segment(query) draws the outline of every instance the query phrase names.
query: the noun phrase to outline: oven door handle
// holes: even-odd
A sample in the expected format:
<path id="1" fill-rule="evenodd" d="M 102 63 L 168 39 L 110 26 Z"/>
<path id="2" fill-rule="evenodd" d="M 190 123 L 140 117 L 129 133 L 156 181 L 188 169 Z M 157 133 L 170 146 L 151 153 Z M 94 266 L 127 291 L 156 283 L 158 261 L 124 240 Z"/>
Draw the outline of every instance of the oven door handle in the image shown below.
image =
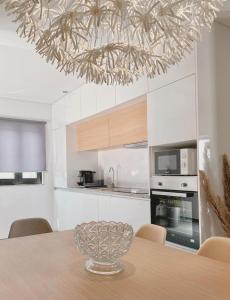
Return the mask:
<path id="1" fill-rule="evenodd" d="M 157 195 L 176 197 L 187 198 L 187 194 L 185 193 L 180 193 L 168 192 L 156 191 L 152 191 L 151 194 L 153 195 Z"/>

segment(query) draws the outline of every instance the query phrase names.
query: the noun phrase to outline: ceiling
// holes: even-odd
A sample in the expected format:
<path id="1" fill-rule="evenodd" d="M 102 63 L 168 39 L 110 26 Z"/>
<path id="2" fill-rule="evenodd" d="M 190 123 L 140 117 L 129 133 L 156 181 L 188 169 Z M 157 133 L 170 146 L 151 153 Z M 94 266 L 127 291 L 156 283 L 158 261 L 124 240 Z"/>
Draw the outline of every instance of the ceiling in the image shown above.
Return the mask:
<path id="1" fill-rule="evenodd" d="M 24 40 L 18 37 L 15 31 L 16 29 L 16 24 L 12 23 L 11 19 L 6 15 L 0 6 L 0 98 L 6 98 L 27 101 L 33 101 L 51 104 L 63 96 L 63 91 L 71 91 L 76 89 L 83 84 L 83 81 L 72 75 L 64 76 L 66 75 L 56 70 L 55 66 L 49 64 L 35 52 L 34 48 Z"/>
<path id="2" fill-rule="evenodd" d="M 65 74 L 57 71 L 53 65 L 46 63 L 45 59 L 41 58 L 35 51 L 32 45 L 28 44 L 25 40 L 19 38 L 16 33 L 16 25 L 12 22 L 11 18 L 6 15 L 1 5 L 0 8 L 0 98 L 6 98 L 27 101 L 41 102 L 50 104 L 56 101 L 63 96 L 63 91 L 73 91 L 83 84 L 83 81 L 72 75 L 65 76 Z M 230 0 L 227 0 L 224 9 L 220 14 L 218 18 L 218 22 L 230 27 Z"/>

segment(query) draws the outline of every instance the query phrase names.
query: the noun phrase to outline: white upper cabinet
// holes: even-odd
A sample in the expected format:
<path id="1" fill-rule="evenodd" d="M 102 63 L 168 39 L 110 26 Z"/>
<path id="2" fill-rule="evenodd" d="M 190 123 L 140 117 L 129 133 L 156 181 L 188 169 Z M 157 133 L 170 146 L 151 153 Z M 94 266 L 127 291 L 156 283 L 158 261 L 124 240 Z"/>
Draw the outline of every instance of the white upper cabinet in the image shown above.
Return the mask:
<path id="1" fill-rule="evenodd" d="M 196 84 L 195 75 L 183 79 L 148 94 L 148 137 L 150 146 L 157 146 L 178 143 L 195 140 L 197 138 L 196 121 Z"/>
<path id="2" fill-rule="evenodd" d="M 116 88 L 116 104 L 120 104 L 129 100 L 131 100 L 143 95 L 147 93 L 148 91 L 148 86 L 146 77 L 142 77 L 137 81 L 132 84 L 130 84 L 127 86 L 123 86 L 117 85 Z"/>
<path id="3" fill-rule="evenodd" d="M 102 111 L 110 108 L 116 105 L 116 93 L 115 86 L 99 85 L 96 86 L 97 104 L 97 112 L 101 112 Z"/>
<path id="4" fill-rule="evenodd" d="M 97 113 L 97 102 L 96 85 L 94 84 L 86 84 L 82 86 L 81 91 L 81 117 L 84 118 L 85 118 L 94 114 Z"/>
<path id="5" fill-rule="evenodd" d="M 66 103 L 67 97 L 65 97 L 60 100 L 56 102 L 52 105 L 52 128 L 55 129 L 62 127 L 66 124 Z"/>
<path id="6" fill-rule="evenodd" d="M 153 91 L 185 77 L 196 73 L 196 52 L 194 49 L 191 54 L 187 55 L 180 63 L 170 67 L 167 72 L 167 73 L 159 75 L 158 75 L 153 79 L 148 79 L 148 88 L 149 92 Z"/>
<path id="7" fill-rule="evenodd" d="M 81 87 L 70 94 L 68 96 L 65 103 L 66 107 L 66 124 L 69 124 L 77 121 L 81 119 Z"/>

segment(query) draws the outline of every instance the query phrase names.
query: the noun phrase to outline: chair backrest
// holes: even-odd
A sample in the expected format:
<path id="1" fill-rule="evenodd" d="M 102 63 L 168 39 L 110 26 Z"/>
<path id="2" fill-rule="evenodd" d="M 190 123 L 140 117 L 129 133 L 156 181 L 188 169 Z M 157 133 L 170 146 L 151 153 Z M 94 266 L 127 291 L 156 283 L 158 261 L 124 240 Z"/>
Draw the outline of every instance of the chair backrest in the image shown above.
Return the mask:
<path id="1" fill-rule="evenodd" d="M 230 263 L 230 238 L 218 237 L 214 237 L 207 239 L 201 246 L 199 250 L 198 249 L 197 254 L 203 256 L 213 259 L 225 262 Z"/>
<path id="2" fill-rule="evenodd" d="M 137 232 L 135 236 L 143 238 L 157 243 L 163 244 L 165 243 L 166 235 L 166 229 L 163 227 L 157 225 L 149 224 L 145 224 L 147 225 L 143 225 Z"/>
<path id="3" fill-rule="evenodd" d="M 33 235 L 47 233 L 52 232 L 52 229 L 50 225 L 47 220 L 40 218 L 31 218 L 27 219 L 23 219 L 17 220 L 16 221 L 12 223 L 9 234 L 8 238 L 11 238 L 20 237 Z"/>

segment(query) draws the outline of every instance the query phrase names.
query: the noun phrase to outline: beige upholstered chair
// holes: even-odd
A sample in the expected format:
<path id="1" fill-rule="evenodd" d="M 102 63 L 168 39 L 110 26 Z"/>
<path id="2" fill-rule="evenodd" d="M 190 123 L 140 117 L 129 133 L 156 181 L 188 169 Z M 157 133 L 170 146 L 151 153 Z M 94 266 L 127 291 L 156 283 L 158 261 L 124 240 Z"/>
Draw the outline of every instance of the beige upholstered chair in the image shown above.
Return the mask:
<path id="1" fill-rule="evenodd" d="M 34 235 L 39 234 L 52 232 L 52 229 L 49 223 L 45 219 L 39 218 L 28 218 L 30 219 L 26 219 L 16 220 L 16 221 L 12 223 L 9 234 L 8 238 L 12 238 L 19 237 Z"/>
<path id="2" fill-rule="evenodd" d="M 148 224 L 144 225 L 137 231 L 136 236 L 137 237 L 143 238 L 157 243 L 163 244 L 165 243 L 166 235 L 166 229 L 163 227 L 156 225 L 151 224 Z"/>
<path id="3" fill-rule="evenodd" d="M 218 237 L 214 237 L 207 239 L 202 245 L 198 251 L 197 254 L 203 256 L 205 256 L 209 258 L 225 262 L 230 263 L 230 238 Z"/>

